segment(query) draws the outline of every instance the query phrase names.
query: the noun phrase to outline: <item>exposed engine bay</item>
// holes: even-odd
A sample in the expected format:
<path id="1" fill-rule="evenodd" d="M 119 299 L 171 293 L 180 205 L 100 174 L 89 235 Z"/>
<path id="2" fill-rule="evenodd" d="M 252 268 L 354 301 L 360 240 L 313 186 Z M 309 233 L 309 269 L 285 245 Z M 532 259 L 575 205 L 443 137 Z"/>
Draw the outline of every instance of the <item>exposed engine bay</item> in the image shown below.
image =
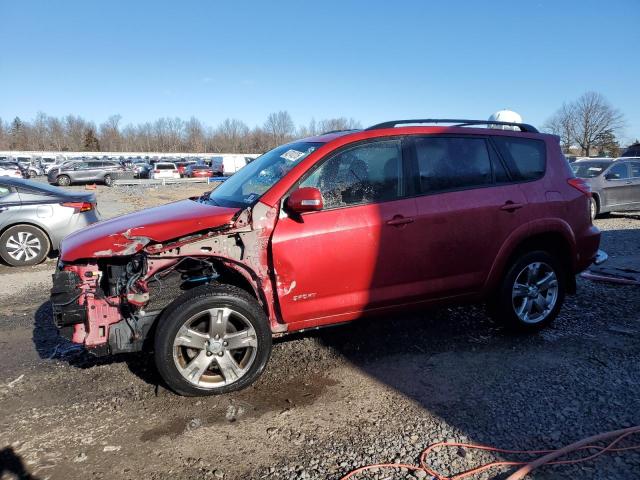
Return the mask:
<path id="1" fill-rule="evenodd" d="M 162 243 L 150 243 L 130 255 L 131 245 L 120 245 L 123 255 L 112 252 L 107 256 L 67 263 L 62 258 L 54 275 L 51 299 L 54 313 L 54 321 L 64 336 L 75 343 L 82 344 L 96 355 L 103 355 L 139 351 L 143 349 L 157 318 L 168 305 L 188 290 L 217 281 L 240 287 L 255 295 L 270 319 L 275 318 L 265 243 L 261 235 L 270 235 L 274 214 L 266 215 L 268 207 L 258 204 L 253 208 L 262 210 L 258 227 L 250 221 L 252 210 L 241 211 L 230 225 Z M 286 331 L 286 325 L 272 320 L 272 331 L 277 332 Z M 132 237 L 132 242 L 139 242 L 139 237 Z"/>

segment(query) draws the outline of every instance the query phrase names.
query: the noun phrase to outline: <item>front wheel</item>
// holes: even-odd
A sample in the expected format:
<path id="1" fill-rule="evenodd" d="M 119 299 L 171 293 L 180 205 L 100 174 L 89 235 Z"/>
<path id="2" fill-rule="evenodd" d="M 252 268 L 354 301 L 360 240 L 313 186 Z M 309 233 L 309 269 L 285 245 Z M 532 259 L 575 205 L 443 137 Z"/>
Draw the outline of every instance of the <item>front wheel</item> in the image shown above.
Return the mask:
<path id="1" fill-rule="evenodd" d="M 567 271 L 555 257 L 544 251 L 533 251 L 523 255 L 512 264 L 502 282 L 491 309 L 493 316 L 511 330 L 529 332 L 538 330 L 550 324 L 558 314 L 564 300 Z"/>
<path id="2" fill-rule="evenodd" d="M 155 338 L 155 362 L 160 374 L 168 386 L 178 394 L 189 396 L 220 394 L 242 389 L 254 382 L 262 373 L 270 357 L 272 341 L 268 320 L 258 302 L 244 290 L 233 286 L 216 284 L 194 288 L 174 301 L 160 317 Z"/>
<path id="3" fill-rule="evenodd" d="M 596 200 L 594 199 L 596 198 L 591 197 L 590 200 L 590 209 L 591 221 L 595 220 L 599 213 L 598 205 Z"/>
<path id="4" fill-rule="evenodd" d="M 104 184 L 107 186 L 112 186 L 113 180 L 111 176 L 112 175 L 106 174 L 104 178 Z"/>

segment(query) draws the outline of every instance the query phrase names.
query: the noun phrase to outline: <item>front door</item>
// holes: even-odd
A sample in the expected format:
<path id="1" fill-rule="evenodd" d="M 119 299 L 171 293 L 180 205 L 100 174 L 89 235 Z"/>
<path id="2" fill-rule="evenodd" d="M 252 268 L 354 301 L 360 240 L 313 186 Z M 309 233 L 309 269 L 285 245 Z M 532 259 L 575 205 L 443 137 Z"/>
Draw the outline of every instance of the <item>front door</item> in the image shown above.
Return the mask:
<path id="1" fill-rule="evenodd" d="M 286 216 L 278 221 L 272 239 L 273 265 L 279 292 L 279 304 L 284 320 L 294 328 L 334 323 L 356 318 L 365 311 L 400 303 L 415 296 L 416 271 L 414 257 L 420 247 L 416 242 L 414 219 L 416 212 L 414 199 L 406 198 L 406 186 L 401 139 L 369 141 L 355 146 L 347 147 L 323 160 L 318 168 L 300 183 L 299 187 L 316 187 L 322 192 L 324 209 L 294 217 Z"/>

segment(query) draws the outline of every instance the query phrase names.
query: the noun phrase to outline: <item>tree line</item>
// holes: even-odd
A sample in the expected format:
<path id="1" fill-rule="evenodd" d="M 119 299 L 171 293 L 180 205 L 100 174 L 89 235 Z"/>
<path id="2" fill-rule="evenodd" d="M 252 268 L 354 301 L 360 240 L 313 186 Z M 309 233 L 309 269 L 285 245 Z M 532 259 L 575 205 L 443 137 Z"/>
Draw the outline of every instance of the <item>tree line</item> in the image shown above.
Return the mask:
<path id="1" fill-rule="evenodd" d="M 195 117 L 185 121 L 179 118 L 160 118 L 153 122 L 122 125 L 121 115 L 113 115 L 99 125 L 75 115 L 55 117 L 40 112 L 30 123 L 17 117 L 11 121 L 4 121 L 0 117 L 0 150 L 107 151 L 136 151 L 221 153 L 261 153 L 291 140 L 336 130 L 361 128 L 361 123 L 351 118 L 340 117 L 317 121 L 313 120 L 307 125 L 296 126 L 287 110 L 270 113 L 263 125 L 251 128 L 241 120 L 228 118 L 215 127 L 207 126 Z M 621 148 L 619 140 L 624 124 L 624 116 L 599 93 L 587 92 L 575 100 L 564 104 L 544 123 L 543 130 L 558 135 L 564 152 L 583 155 L 619 156 Z"/>
<path id="2" fill-rule="evenodd" d="M 17 117 L 10 121 L 0 120 L 0 150 L 105 151 L 136 151 L 220 153 L 261 153 L 293 139 L 315 135 L 328 131 L 361 128 L 360 123 L 352 118 L 339 117 L 317 121 L 313 120 L 307 125 L 296 126 L 287 110 L 270 114 L 262 126 L 250 127 L 240 120 L 228 118 L 215 127 L 205 125 L 194 116 L 185 121 L 179 118 L 160 118 L 153 122 L 122 125 L 122 116 L 115 114 L 99 125 L 75 115 L 56 117 L 39 112 L 32 121 L 25 121 Z"/>

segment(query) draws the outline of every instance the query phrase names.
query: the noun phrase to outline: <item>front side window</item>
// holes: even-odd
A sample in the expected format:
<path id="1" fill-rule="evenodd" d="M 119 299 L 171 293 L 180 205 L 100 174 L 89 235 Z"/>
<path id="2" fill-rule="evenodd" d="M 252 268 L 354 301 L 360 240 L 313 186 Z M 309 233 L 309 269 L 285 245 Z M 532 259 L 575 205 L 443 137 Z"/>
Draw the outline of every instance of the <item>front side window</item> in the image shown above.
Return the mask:
<path id="1" fill-rule="evenodd" d="M 629 167 L 630 167 L 631 175 L 629 175 L 633 178 L 640 178 L 640 162 L 630 162 Z"/>
<path id="2" fill-rule="evenodd" d="M 624 164 L 619 164 L 615 165 L 611 168 L 607 174 L 607 179 L 612 180 L 617 180 L 628 179 L 629 177 L 627 165 L 623 163 Z"/>
<path id="3" fill-rule="evenodd" d="M 11 191 L 9 187 L 2 185 L 0 185 L 0 198 L 7 196 Z"/>
<path id="4" fill-rule="evenodd" d="M 415 145 L 419 176 L 419 192 L 425 193 L 466 188 L 487 185 L 493 183 L 491 164 L 489 153 L 485 140 L 480 138 L 430 137 L 415 138 Z"/>
<path id="5" fill-rule="evenodd" d="M 322 194 L 324 203 L 324 209 L 340 208 L 352 205 L 387 201 L 397 199 L 403 195 L 402 169 L 402 149 L 400 140 L 388 140 L 371 142 L 352 147 L 342 151 L 323 162 L 321 166 L 301 183 L 299 187 L 314 187 L 319 189 Z"/>
<path id="6" fill-rule="evenodd" d="M 497 146 L 509 169 L 514 180 L 524 181 L 535 180 L 543 177 L 546 169 L 546 146 L 544 141 L 535 139 L 504 136 L 496 136 L 492 137 Z"/>

